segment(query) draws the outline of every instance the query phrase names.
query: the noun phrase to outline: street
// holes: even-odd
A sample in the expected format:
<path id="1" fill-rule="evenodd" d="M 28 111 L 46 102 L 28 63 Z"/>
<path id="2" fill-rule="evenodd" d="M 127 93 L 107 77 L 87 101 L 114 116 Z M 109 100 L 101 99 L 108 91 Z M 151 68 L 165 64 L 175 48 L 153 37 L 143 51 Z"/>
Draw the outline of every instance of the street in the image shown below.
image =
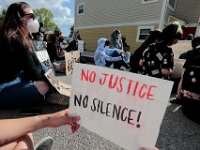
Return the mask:
<path id="1" fill-rule="evenodd" d="M 169 103 L 161 126 L 159 135 L 156 146 L 161 150 L 200 150 L 199 138 L 200 140 L 200 125 L 190 120 L 183 115 L 180 105 L 172 104 Z M 54 144 L 52 150 L 105 150 L 103 149 L 110 150 L 121 150 L 122 148 L 111 142 L 89 131 L 82 126 L 77 133 L 73 134 L 68 126 L 64 126 L 54 129 L 42 129 L 33 133 L 34 139 L 36 143 L 43 138 L 47 136 L 51 136 L 54 140 Z M 21 114 L 22 110 L 0 110 L 0 118 L 13 118 L 28 115 L 22 113 Z M 47 106 L 39 106 L 39 109 L 43 109 L 42 113 L 54 112 L 66 108 L 56 105 L 51 105 Z M 71 76 L 67 77 L 62 75 L 58 77 L 61 81 L 65 81 L 66 83 L 71 84 Z M 31 108 L 33 110 L 37 108 Z M 42 112 L 37 112 L 40 113 Z"/>
<path id="2" fill-rule="evenodd" d="M 182 110 L 180 105 L 172 104 L 169 103 L 162 123 L 159 136 L 157 142 L 156 146 L 161 150 L 200 150 L 199 138 L 200 140 L 200 125 L 190 120 L 182 114 Z M 36 142 L 46 136 L 51 136 L 55 139 L 54 143 L 53 150 L 110 150 L 119 150 L 124 149 L 119 147 L 115 144 L 89 131 L 82 126 L 76 134 L 72 134 L 69 127 L 64 126 L 56 129 L 43 129 L 34 133 L 35 142 Z M 59 80 L 67 82 L 65 83 L 71 84 L 71 76 L 67 77 L 63 76 L 59 76 Z"/>

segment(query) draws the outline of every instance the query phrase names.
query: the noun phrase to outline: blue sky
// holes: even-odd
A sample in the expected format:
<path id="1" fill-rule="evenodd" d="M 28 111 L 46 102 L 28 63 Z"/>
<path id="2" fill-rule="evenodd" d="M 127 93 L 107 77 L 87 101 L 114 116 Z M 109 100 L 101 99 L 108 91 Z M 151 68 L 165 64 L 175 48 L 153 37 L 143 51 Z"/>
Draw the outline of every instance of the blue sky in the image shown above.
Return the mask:
<path id="1" fill-rule="evenodd" d="M 26 2 L 33 8 L 43 8 L 41 7 L 48 8 L 54 15 L 54 21 L 58 26 L 66 37 L 67 36 L 69 35 L 71 25 L 74 23 L 74 0 L 0 0 L 0 11 L 5 7 L 10 5 L 10 4 L 14 2 L 18 2 L 22 1 Z"/>

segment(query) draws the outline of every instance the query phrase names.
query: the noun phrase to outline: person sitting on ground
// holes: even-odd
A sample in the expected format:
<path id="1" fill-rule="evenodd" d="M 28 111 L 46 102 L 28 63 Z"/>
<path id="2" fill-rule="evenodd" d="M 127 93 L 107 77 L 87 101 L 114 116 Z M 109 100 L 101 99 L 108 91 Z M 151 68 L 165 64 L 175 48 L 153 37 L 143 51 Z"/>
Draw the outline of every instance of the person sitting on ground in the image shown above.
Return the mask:
<path id="1" fill-rule="evenodd" d="M 5 18 L 0 29 L 0 64 L 1 70 L 0 79 L 0 107 L 8 108 L 29 106 L 46 103 L 46 101 L 61 104 L 56 98 L 53 102 L 49 99 L 53 89 L 49 83 L 45 82 L 44 74 L 47 70 L 47 67 L 46 67 L 40 63 L 35 53 L 34 47 L 28 33 L 33 33 L 38 32 L 39 28 L 39 24 L 35 17 L 32 9 L 27 3 L 23 2 L 17 2 L 19 3 L 14 3 L 9 6 L 6 13 Z M 57 95 L 63 98 L 63 103 L 68 103 L 70 98 L 59 94 Z"/>
<path id="2" fill-rule="evenodd" d="M 60 57 L 59 53 L 61 52 L 60 43 L 62 39 L 63 41 L 63 37 L 62 37 L 60 32 L 58 33 L 57 34 L 57 30 L 56 32 L 52 34 L 49 38 L 48 44 L 47 45 L 47 49 L 50 59 L 52 63 L 56 61 L 61 61 L 65 60 L 64 56 L 62 54 Z"/>
<path id="3" fill-rule="evenodd" d="M 121 32 L 118 30 L 114 30 L 111 34 L 110 44 L 110 48 L 112 49 L 116 48 L 115 49 L 123 50 L 123 45 Z"/>
<path id="4" fill-rule="evenodd" d="M 192 41 L 192 46 L 194 49 L 190 51 L 187 52 L 189 52 L 188 57 L 186 60 L 185 64 L 183 66 L 183 70 L 181 79 L 178 86 L 177 92 L 176 99 L 172 99 L 171 102 L 173 103 L 177 103 L 182 102 L 178 99 L 181 99 L 183 95 L 182 89 L 182 85 L 183 75 L 187 66 L 191 65 L 189 64 L 193 64 L 199 66 L 200 66 L 200 64 L 198 64 L 198 62 L 200 59 L 198 57 L 200 54 L 199 52 L 200 48 L 200 38 L 199 36 L 195 38 Z M 191 61 L 195 60 L 194 61 L 194 62 Z M 176 100 L 177 98 L 177 102 Z"/>
<path id="5" fill-rule="evenodd" d="M 131 55 L 130 51 L 130 47 L 126 42 L 126 38 L 122 36 L 122 40 L 124 53 L 124 60 L 128 65 L 130 62 L 130 57 Z"/>
<path id="6" fill-rule="evenodd" d="M 48 150 L 50 150 L 52 146 L 53 142 L 53 140 L 50 136 L 44 139 L 40 142 L 34 146 L 33 138 L 32 133 L 33 132 L 43 128 L 55 128 L 60 126 L 67 125 L 71 126 L 71 129 L 73 133 L 77 131 L 78 130 L 80 126 L 77 122 L 80 120 L 80 116 L 77 115 L 73 117 L 69 115 L 69 111 L 68 110 L 64 110 L 55 113 L 42 115 L 35 116 L 23 118 L 11 119 L 4 119 L 0 120 L 0 150 L 18 150 L 16 149 L 23 150 L 34 150 L 32 149 L 39 150 L 43 149 Z"/>
<path id="7" fill-rule="evenodd" d="M 181 26 L 177 23 L 172 23 L 165 27 L 160 35 L 159 40 L 157 42 L 150 45 L 149 46 L 143 53 L 143 59 L 140 60 L 140 66 L 143 67 L 143 74 L 146 75 L 159 78 L 166 79 L 170 79 L 170 77 L 174 68 L 174 55 L 171 47 L 170 46 L 178 42 L 178 41 L 182 36 L 182 31 Z"/>
<path id="8" fill-rule="evenodd" d="M 200 36 L 196 37 L 191 41 L 192 49 L 192 50 L 190 50 L 181 54 L 179 57 L 179 59 L 188 59 L 190 56 L 191 58 L 191 56 L 193 52 L 193 50 L 195 50 L 198 48 L 196 47 L 200 45 L 200 39 L 199 41 L 200 37 L 198 37 Z"/>
<path id="9" fill-rule="evenodd" d="M 194 36 L 191 32 L 189 35 L 188 33 L 187 40 L 193 40 Z"/>
<path id="10" fill-rule="evenodd" d="M 57 31 L 55 31 L 51 36 L 50 34 L 48 41 L 49 39 L 47 46 L 47 51 L 49 55 L 52 65 L 53 64 L 55 72 L 60 72 L 64 73 L 65 71 L 65 61 L 64 52 L 60 46 L 60 44 L 63 40 L 63 38 L 61 34 L 61 32 Z"/>
<path id="11" fill-rule="evenodd" d="M 197 47 L 190 52 L 190 56 L 187 58 L 185 63 L 183 66 L 183 70 L 181 79 L 178 86 L 177 92 L 176 99 L 171 99 L 170 102 L 173 103 L 178 104 L 182 104 L 183 113 L 188 117 L 194 121 L 198 123 L 200 123 L 200 119 L 199 115 L 200 111 L 200 68 L 200 37 L 197 37 L 193 40 L 197 41 L 194 43 L 196 43 L 194 47 Z"/>
<path id="12" fill-rule="evenodd" d="M 118 61 L 122 60 L 122 56 L 119 56 L 123 53 L 122 52 L 121 50 L 113 49 L 109 49 L 109 46 L 110 42 L 105 38 L 100 38 L 97 43 L 98 43 L 98 46 L 95 52 L 94 57 L 95 64 L 98 66 L 103 66 L 103 67 L 107 66 L 106 64 L 106 60 L 107 61 L 111 62 Z M 112 57 L 111 54 L 112 53 L 114 52 L 116 52 L 120 55 L 116 57 Z"/>
<path id="13" fill-rule="evenodd" d="M 44 37 L 43 33 L 39 32 L 35 33 L 32 33 L 33 37 L 33 42 L 36 48 L 36 51 L 40 51 L 46 49 L 47 47 L 47 42 L 44 41 Z"/>
<path id="14" fill-rule="evenodd" d="M 37 56 L 40 62 L 41 63 L 47 67 L 49 69 L 54 69 L 49 57 L 48 53 L 46 47 L 47 49 L 47 43 L 48 42 L 44 41 L 44 37 L 43 33 L 39 32 L 35 33 L 32 33 L 33 39 L 33 45 Z"/>
<path id="15" fill-rule="evenodd" d="M 109 48 L 113 49 L 117 49 L 122 51 L 123 52 L 124 52 L 123 47 L 122 36 L 120 31 L 118 30 L 114 30 L 111 34 L 111 36 Z M 107 67 L 108 67 L 112 66 L 113 63 L 113 67 L 113 68 L 118 69 L 125 70 L 131 68 L 128 66 L 130 65 L 126 63 L 124 59 L 124 56 L 123 59 L 120 61 L 111 62 L 107 61 L 106 62 Z M 114 54 L 113 52 L 111 56 L 114 57 L 120 56 L 119 55 L 119 53 L 114 52 Z"/>
<path id="16" fill-rule="evenodd" d="M 74 31 L 71 41 L 69 41 L 69 43 L 67 47 L 66 46 L 65 51 L 69 52 L 74 50 L 78 50 L 78 44 L 77 39 L 80 34 L 79 31 Z"/>
<path id="17" fill-rule="evenodd" d="M 143 71 L 142 67 L 139 64 L 139 62 L 142 57 L 142 55 L 145 49 L 148 48 L 149 45 L 158 41 L 161 31 L 159 30 L 154 30 L 156 31 L 151 31 L 149 36 L 146 39 L 140 46 L 140 47 L 136 49 L 134 53 L 131 55 L 130 60 L 130 68 L 131 66 L 130 72 L 137 73 L 139 73 Z"/>

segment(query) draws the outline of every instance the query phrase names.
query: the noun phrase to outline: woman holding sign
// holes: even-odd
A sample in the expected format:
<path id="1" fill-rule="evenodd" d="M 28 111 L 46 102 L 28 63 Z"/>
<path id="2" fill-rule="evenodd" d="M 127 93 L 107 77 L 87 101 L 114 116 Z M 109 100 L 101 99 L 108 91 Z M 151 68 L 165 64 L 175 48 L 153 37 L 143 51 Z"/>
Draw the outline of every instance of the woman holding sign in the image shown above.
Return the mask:
<path id="1" fill-rule="evenodd" d="M 29 35 L 32 33 L 38 32 L 39 28 L 39 24 L 31 8 L 27 3 L 23 2 L 14 3 L 9 6 L 4 20 L 0 29 L 0 66 L 1 70 L 0 77 L 0 107 L 6 107 L 4 108 L 31 106 L 34 104 L 40 104 L 45 103 L 46 98 L 49 90 L 49 85 L 43 81 L 44 75 L 46 68 L 42 66 L 37 57 L 32 43 L 32 40 Z"/>

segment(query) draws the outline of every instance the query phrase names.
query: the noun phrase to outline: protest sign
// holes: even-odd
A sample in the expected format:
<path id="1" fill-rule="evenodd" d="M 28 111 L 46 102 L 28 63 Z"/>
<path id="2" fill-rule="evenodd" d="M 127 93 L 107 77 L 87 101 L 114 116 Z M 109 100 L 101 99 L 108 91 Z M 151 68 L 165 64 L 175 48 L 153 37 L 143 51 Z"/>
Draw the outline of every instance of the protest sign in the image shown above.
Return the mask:
<path id="1" fill-rule="evenodd" d="M 78 51 L 73 51 L 69 52 L 65 52 L 65 56 L 66 66 L 66 75 L 68 75 L 72 74 L 73 70 L 73 65 L 75 62 L 79 62 L 80 60 L 80 52 Z"/>
<path id="2" fill-rule="evenodd" d="M 50 58 L 46 49 L 46 42 L 42 41 L 39 41 L 33 40 L 33 45 L 35 49 L 36 54 L 40 62 L 46 66 L 47 67 L 51 69 L 53 69 L 53 66 L 50 60 Z"/>
<path id="3" fill-rule="evenodd" d="M 43 50 L 41 51 L 36 51 L 36 54 L 40 62 L 46 66 L 47 67 L 51 69 L 53 69 L 53 66 L 50 60 L 50 58 L 48 54 L 47 50 Z"/>
<path id="4" fill-rule="evenodd" d="M 70 113 L 75 113 L 80 115 L 81 117 L 82 126 L 95 133 L 103 137 L 128 150 L 137 150 L 142 147 L 149 148 L 153 148 L 155 146 L 159 132 L 160 127 L 168 102 L 173 84 L 172 82 L 155 78 L 107 68 L 75 63 L 72 80 L 72 89 L 70 107 Z"/>
<path id="5" fill-rule="evenodd" d="M 49 69 L 48 72 L 45 73 L 45 75 L 48 80 L 51 84 L 59 93 L 63 95 L 70 96 L 71 92 L 71 86 L 58 80 L 58 79 L 55 75 L 53 71 L 54 70 Z"/>

